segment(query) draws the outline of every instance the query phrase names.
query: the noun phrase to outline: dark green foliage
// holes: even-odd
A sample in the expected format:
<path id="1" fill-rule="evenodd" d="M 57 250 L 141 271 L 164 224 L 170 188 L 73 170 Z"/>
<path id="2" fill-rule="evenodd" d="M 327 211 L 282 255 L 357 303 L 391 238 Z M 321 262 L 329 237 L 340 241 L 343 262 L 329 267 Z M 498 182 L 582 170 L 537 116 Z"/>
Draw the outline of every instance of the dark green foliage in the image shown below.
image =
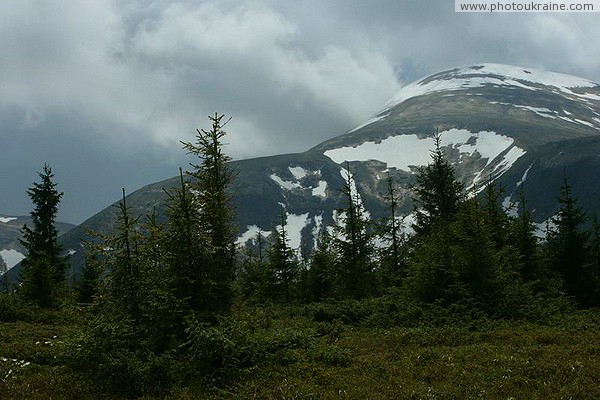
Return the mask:
<path id="1" fill-rule="evenodd" d="M 232 214 L 227 189 L 232 177 L 225 162 L 229 160 L 221 151 L 220 140 L 223 136 L 221 117 L 215 115 L 211 132 L 198 131 L 198 143 L 185 145 L 190 152 L 202 158 L 202 164 L 196 165 L 190 181 L 186 182 L 180 169 L 181 187 L 168 194 L 165 225 L 158 223 L 156 212 L 146 217 L 144 224 L 130 214 L 125 195 L 119 204 L 114 234 L 102 237 L 88 254 L 90 272 L 97 262 L 102 266 L 103 284 L 97 287 L 91 312 L 94 317 L 89 321 L 87 334 L 80 339 L 80 351 L 74 353 L 72 363 L 101 379 L 106 390 L 132 396 L 162 388 L 187 378 L 190 374 L 183 366 L 180 352 L 190 350 L 189 327 L 197 323 L 206 326 L 217 323 L 220 315 L 229 309 L 232 299 L 231 285 L 234 271 Z"/>
<path id="2" fill-rule="evenodd" d="M 483 191 L 482 207 L 485 214 L 486 223 L 492 239 L 498 248 L 503 246 L 509 243 L 508 236 L 509 231 L 508 226 L 510 221 L 506 210 L 502 207 L 501 202 L 504 192 L 504 188 L 500 186 L 496 181 L 490 181 L 485 187 Z"/>
<path id="3" fill-rule="evenodd" d="M 582 228 L 587 219 L 583 210 L 572 193 L 571 187 L 565 175 L 558 199 L 559 209 L 552 221 L 553 226 L 548 229 L 547 236 L 547 244 L 550 266 L 562 278 L 564 290 L 570 295 L 576 297 L 580 302 L 584 301 L 584 292 L 582 288 L 588 284 L 591 275 L 585 267 L 587 256 L 587 241 L 590 234 Z"/>
<path id="4" fill-rule="evenodd" d="M 460 203 L 464 197 L 462 185 L 456 180 L 453 168 L 445 159 L 441 147 L 441 135 L 435 134 L 435 149 L 431 153 L 432 161 L 428 166 L 420 168 L 416 175 L 415 196 L 415 203 L 417 207 L 415 211 L 415 223 L 413 227 L 416 233 L 416 238 L 427 236 L 437 227 L 449 222 L 457 211 Z"/>
<path id="5" fill-rule="evenodd" d="M 282 207 L 280 215 L 281 225 L 277 228 L 273 234 L 274 238 L 268 253 L 269 256 L 268 267 L 275 284 L 273 288 L 274 290 L 271 294 L 272 298 L 282 300 L 288 303 L 290 302 L 298 277 L 299 267 L 297 258 L 294 252 L 290 247 L 287 229 L 287 218 L 285 210 Z"/>
<path id="6" fill-rule="evenodd" d="M 167 202 L 167 224 L 164 239 L 165 263 L 172 277 L 175 293 L 177 297 L 188 304 L 188 308 L 200 312 L 204 312 L 208 288 L 207 253 L 206 235 L 202 228 L 198 212 L 199 206 L 197 198 L 191 191 L 190 187 L 184 180 L 183 173 L 180 168 L 180 188 L 169 194 L 169 198 Z"/>
<path id="7" fill-rule="evenodd" d="M 600 221 L 598 221 L 597 215 L 594 215 L 592 221 L 592 228 L 590 234 L 589 255 L 589 259 L 588 266 L 593 275 L 600 278 Z"/>
<path id="8" fill-rule="evenodd" d="M 34 205 L 34 210 L 30 213 L 32 220 L 33 227 L 24 226 L 22 232 L 23 237 L 19 240 L 26 250 L 27 255 L 22 263 L 21 278 L 22 284 L 21 291 L 24 297 L 42 306 L 46 307 L 54 305 L 65 279 L 65 273 L 67 266 L 66 257 L 62 255 L 62 249 L 58 243 L 58 234 L 55 224 L 55 219 L 58 212 L 58 207 L 63 194 L 56 189 L 57 184 L 53 180 L 54 176 L 50 167 L 45 163 L 43 170 L 39 175 L 41 182 L 35 184 L 26 192 Z"/>
<path id="9" fill-rule="evenodd" d="M 99 259 L 98 253 L 94 248 L 94 244 L 90 243 L 85 244 L 86 249 L 85 262 L 81 272 L 81 275 L 74 287 L 76 295 L 77 301 L 81 303 L 91 304 L 99 290 L 102 265 L 101 261 Z"/>
<path id="10" fill-rule="evenodd" d="M 588 249 L 588 259 L 584 268 L 587 279 L 582 288 L 583 291 L 584 301 L 587 305 L 595 307 L 600 307 L 600 224 L 595 214 L 592 220 L 592 227 L 590 233 Z"/>
<path id="11" fill-rule="evenodd" d="M 439 143 L 440 139 L 436 136 L 436 149 L 432 154 L 432 163 L 418 172 L 416 191 L 421 209 L 417 210 L 416 239 L 408 264 L 407 288 L 413 296 L 422 301 L 447 305 L 467 302 L 476 309 L 493 316 L 515 316 L 522 313 L 522 306 L 532 300 L 530 290 L 523 284 L 520 274 L 520 258 L 518 253 L 508 242 L 508 219 L 499 202 L 502 191 L 494 184 L 489 184 L 484 192 L 482 204 L 476 198 L 462 200 L 461 187 L 454 177 L 453 169 L 443 158 Z"/>
<path id="12" fill-rule="evenodd" d="M 380 248 L 380 263 L 379 274 L 384 287 L 400 286 L 406 274 L 406 263 L 408 246 L 407 243 L 407 235 L 403 230 L 403 219 L 400 219 L 398 207 L 398 201 L 393 179 L 388 172 L 387 179 L 387 192 L 384 198 L 387 204 L 387 217 L 383 219 L 378 228 L 378 236 L 386 246 Z"/>
<path id="13" fill-rule="evenodd" d="M 222 320 L 219 326 L 210 326 L 197 322 L 191 323 L 188 331 L 190 340 L 189 359 L 194 368 L 206 381 L 223 382 L 249 374 L 258 366 L 267 364 L 283 366 L 309 362 L 318 362 L 327 365 L 347 365 L 350 358 L 347 353 L 337 348 L 326 336 L 327 334 L 312 327 L 307 327 L 305 321 L 297 318 L 290 318 L 284 324 L 275 325 L 275 313 L 266 305 L 264 308 L 251 309 Z"/>
<path id="14" fill-rule="evenodd" d="M 336 256 L 331 237 L 325 229 L 319 236 L 317 247 L 312 256 L 310 262 L 310 266 L 306 274 L 305 285 L 307 293 L 306 298 L 311 301 L 320 301 L 334 296 L 335 284 L 335 272 Z"/>
<path id="15" fill-rule="evenodd" d="M 126 203 L 124 188 L 122 200 L 118 205 L 116 228 L 116 234 L 105 241 L 105 266 L 107 267 L 110 298 L 113 304 L 113 312 L 123 314 L 125 318 L 130 319 L 135 322 L 141 321 L 141 271 L 144 267 L 140 251 L 140 235 L 138 229 L 138 219 L 132 217 Z"/>
<path id="16" fill-rule="evenodd" d="M 375 284 L 374 265 L 373 227 L 368 219 L 348 163 L 347 164 L 346 179 L 341 190 L 344 200 L 343 208 L 339 209 L 339 222 L 334 228 L 334 244 L 336 251 L 336 269 L 335 273 L 337 290 L 342 297 L 362 298 L 371 294 Z"/>
<path id="17" fill-rule="evenodd" d="M 223 152 L 223 144 L 222 140 L 226 133 L 223 129 L 228 121 L 223 122 L 224 116 L 216 113 L 210 119 L 212 126 L 208 131 L 203 129 L 197 130 L 196 143 L 183 143 L 185 150 L 201 159 L 200 164 L 192 164 L 193 170 L 189 173 L 195 179 L 188 183 L 196 200 L 199 228 L 206 243 L 205 256 L 205 276 L 203 280 L 203 306 L 197 310 L 217 314 L 227 311 L 233 302 L 233 291 L 232 285 L 235 272 L 235 230 L 233 222 L 233 210 L 231 204 L 232 195 L 230 189 L 234 176 L 228 164 L 231 158 Z"/>
<path id="18" fill-rule="evenodd" d="M 270 267 L 266 255 L 265 243 L 266 239 L 263 236 L 261 231 L 259 230 L 256 237 L 253 241 L 253 244 L 245 249 L 242 259 L 239 274 L 237 281 L 238 285 L 238 290 L 244 299 L 259 303 L 263 303 L 271 299 L 276 290 L 277 277 L 274 272 Z"/>
<path id="19" fill-rule="evenodd" d="M 544 269 L 538 247 L 538 240 L 535 235 L 536 227 L 535 227 L 532 213 L 528 206 L 524 193 L 523 187 L 521 187 L 519 193 L 519 201 L 520 211 L 517 216 L 510 221 L 509 232 L 509 239 L 511 244 L 516 248 L 521 259 L 521 276 L 524 281 L 529 282 L 537 281 L 541 283 L 548 274 Z"/>

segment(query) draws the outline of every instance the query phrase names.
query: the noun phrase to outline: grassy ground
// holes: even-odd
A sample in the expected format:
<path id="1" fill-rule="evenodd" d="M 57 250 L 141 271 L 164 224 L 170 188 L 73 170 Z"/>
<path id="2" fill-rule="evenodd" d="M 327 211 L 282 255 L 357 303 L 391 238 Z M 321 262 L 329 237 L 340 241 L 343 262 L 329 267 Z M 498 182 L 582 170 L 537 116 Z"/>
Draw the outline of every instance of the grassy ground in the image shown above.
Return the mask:
<path id="1" fill-rule="evenodd" d="M 309 351 L 299 347 L 283 358 L 275 358 L 245 370 L 236 378 L 209 389 L 199 384 L 175 388 L 150 398 L 194 399 L 199 398 L 324 399 L 456 399 L 475 398 L 498 399 L 600 399 L 600 310 L 580 312 L 542 323 L 522 321 L 474 321 L 464 325 L 400 327 L 385 329 L 302 321 L 304 328 L 322 333 Z M 86 376 L 65 366 L 65 358 L 69 342 L 77 335 L 78 323 L 64 321 L 57 324 L 47 324 L 22 322 L 0 323 L 0 398 L 62 399 L 111 398 L 97 391 L 93 377 Z M 289 316 L 274 316 L 273 330 L 287 325 Z M 310 356 L 299 353 L 311 351 Z"/>

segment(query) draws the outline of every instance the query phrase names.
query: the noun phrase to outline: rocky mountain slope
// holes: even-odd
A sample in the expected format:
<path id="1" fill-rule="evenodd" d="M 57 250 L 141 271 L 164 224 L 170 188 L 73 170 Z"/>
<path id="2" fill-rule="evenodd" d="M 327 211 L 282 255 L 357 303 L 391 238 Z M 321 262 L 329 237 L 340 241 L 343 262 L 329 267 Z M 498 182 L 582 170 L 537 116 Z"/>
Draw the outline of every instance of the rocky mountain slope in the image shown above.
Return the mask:
<path id="1" fill-rule="evenodd" d="M 588 80 L 571 76 L 507 65 L 481 64 L 437 73 L 406 86 L 373 118 L 351 131 L 322 143 L 303 153 L 258 158 L 232 162 L 238 174 L 235 186 L 237 217 L 240 245 L 254 236 L 259 229 L 269 233 L 277 223 L 281 204 L 287 209 L 291 246 L 307 253 L 314 247 L 316 235 L 323 226 L 333 223 L 335 211 L 340 205 L 340 193 L 347 161 L 356 179 L 358 191 L 372 217 L 380 216 L 384 209 L 385 178 L 389 172 L 398 186 L 403 212 L 408 216 L 412 209 L 410 187 L 417 167 L 428 164 L 435 130 L 440 132 L 443 149 L 467 188 L 476 194 L 487 180 L 499 180 L 506 188 L 505 205 L 517 202 L 519 187 L 523 186 L 536 220 L 541 223 L 553 215 L 557 206 L 556 198 L 563 176 L 567 174 L 580 201 L 589 213 L 600 211 L 600 86 Z M 165 198 L 163 189 L 177 186 L 178 177 L 147 186 L 130 195 L 128 201 L 136 214 L 149 214 L 154 206 L 160 207 Z M 109 229 L 114 220 L 114 207 L 109 207 L 86 221 L 82 226 L 102 231 Z M 84 229 L 80 226 L 61 237 L 65 248 L 77 249 Z M 75 266 L 81 264 L 81 250 L 72 255 Z"/>
<path id="2" fill-rule="evenodd" d="M 19 242 L 23 225 L 31 225 L 31 219 L 27 216 L 22 216 L 16 217 L 0 215 L 0 275 L 19 263 L 24 257 L 25 251 Z M 57 229 L 61 235 L 75 227 L 75 225 L 58 222 Z"/>

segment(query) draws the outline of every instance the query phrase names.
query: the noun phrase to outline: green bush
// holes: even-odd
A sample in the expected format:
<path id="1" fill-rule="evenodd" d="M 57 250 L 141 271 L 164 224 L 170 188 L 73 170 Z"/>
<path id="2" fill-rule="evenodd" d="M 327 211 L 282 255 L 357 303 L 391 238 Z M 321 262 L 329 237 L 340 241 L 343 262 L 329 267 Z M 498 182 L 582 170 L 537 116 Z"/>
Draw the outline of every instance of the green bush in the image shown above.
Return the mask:
<path id="1" fill-rule="evenodd" d="M 15 322 L 19 321 L 34 322 L 50 323 L 55 321 L 57 317 L 62 317 L 60 312 L 58 313 L 52 309 L 45 309 L 41 308 L 35 304 L 28 302 L 17 294 L 0 293 L 0 322 Z"/>

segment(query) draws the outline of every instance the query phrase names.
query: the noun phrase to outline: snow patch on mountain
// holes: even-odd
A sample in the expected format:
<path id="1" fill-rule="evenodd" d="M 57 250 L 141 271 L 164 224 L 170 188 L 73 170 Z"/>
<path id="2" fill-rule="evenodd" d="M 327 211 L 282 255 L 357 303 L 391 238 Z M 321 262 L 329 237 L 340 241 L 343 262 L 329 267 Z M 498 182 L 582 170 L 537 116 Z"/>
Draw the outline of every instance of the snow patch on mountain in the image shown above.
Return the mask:
<path id="1" fill-rule="evenodd" d="M 353 176 L 349 171 L 344 168 L 340 169 L 340 174 L 345 181 L 350 177 L 350 183 L 351 191 L 358 201 L 358 205 L 361 207 L 361 211 L 366 218 L 370 218 L 370 214 L 364 207 L 364 203 L 361 197 L 360 193 L 357 188 L 356 182 Z"/>
<path id="2" fill-rule="evenodd" d="M 496 104 L 515 107 L 521 109 L 531 111 L 538 115 L 543 117 L 548 118 L 556 119 L 558 112 L 547 108 L 541 107 L 536 107 L 524 105 L 510 103 L 494 101 L 490 101 L 489 104 Z M 567 114 L 570 115 L 571 113 Z"/>
<path id="3" fill-rule="evenodd" d="M 286 181 L 281 178 L 275 174 L 274 173 L 269 176 L 273 181 L 274 181 L 282 188 L 288 190 L 303 188 L 300 184 L 296 182 Z"/>
<path id="4" fill-rule="evenodd" d="M 519 187 L 524 183 L 527 178 L 527 176 L 533 165 L 532 163 L 526 170 L 523 175 L 521 179 L 516 184 L 517 187 Z"/>
<path id="5" fill-rule="evenodd" d="M 547 108 L 540 107 L 536 107 L 520 105 L 515 105 L 515 107 L 528 110 L 533 112 L 540 116 L 548 118 L 552 118 L 556 119 L 556 116 L 552 115 L 557 113 L 556 112 Z"/>
<path id="6" fill-rule="evenodd" d="M 326 196 L 327 182 L 322 180 L 320 180 L 317 187 L 316 188 L 312 188 L 312 195 L 318 197 L 325 198 Z"/>
<path id="7" fill-rule="evenodd" d="M 261 230 L 261 228 L 255 225 L 249 225 L 244 233 L 240 236 L 238 238 L 236 241 L 237 246 L 238 245 L 242 245 L 242 246 L 249 240 L 256 238 L 259 232 L 260 232 L 262 236 L 268 237 L 271 233 L 271 231 L 265 231 Z"/>
<path id="8" fill-rule="evenodd" d="M 8 223 L 12 221 L 17 220 L 17 218 L 13 217 L 0 217 L 0 223 Z"/>
<path id="9" fill-rule="evenodd" d="M 412 234 L 415 232 L 414 227 L 416 224 L 416 216 L 414 212 L 410 213 L 403 217 L 403 223 L 401 226 L 401 231 L 407 234 Z"/>
<path id="10" fill-rule="evenodd" d="M 291 214 L 287 214 L 287 225 L 286 229 L 289 240 L 290 247 L 293 249 L 299 249 L 301 245 L 301 235 L 302 231 L 307 224 L 309 220 L 309 213 L 299 215 Z M 280 225 L 277 229 L 281 229 Z"/>
<path id="11" fill-rule="evenodd" d="M 584 121 L 580 119 L 575 119 L 576 122 L 593 128 L 596 128 L 595 125 L 587 121 Z"/>
<path id="12" fill-rule="evenodd" d="M 314 216 L 314 226 L 312 231 L 313 243 L 313 249 L 317 249 L 319 236 L 321 232 L 323 224 L 323 217 L 321 213 L 320 215 L 318 215 Z"/>
<path id="13" fill-rule="evenodd" d="M 535 236 L 542 239 L 546 237 L 547 235 L 548 230 L 552 230 L 556 229 L 556 225 L 552 220 L 557 217 L 556 216 L 556 215 L 550 217 L 544 221 L 539 223 L 534 223 L 534 224 L 536 228 L 535 232 Z"/>
<path id="14" fill-rule="evenodd" d="M 288 167 L 289 170 L 296 180 L 300 180 L 305 177 L 309 174 L 309 172 L 303 168 L 298 166 L 294 167 Z"/>
<path id="15" fill-rule="evenodd" d="M 502 207 L 505 213 L 510 217 L 515 217 L 518 215 L 518 211 L 519 202 L 514 203 L 510 200 L 512 195 L 508 195 L 510 196 L 505 197 L 501 204 Z"/>
<path id="16" fill-rule="evenodd" d="M 515 162 L 526 153 L 524 150 L 514 145 L 503 157 L 502 159 L 494 169 L 493 172 L 496 176 L 499 176 L 506 172 L 509 168 L 510 169 Z"/>
<path id="17" fill-rule="evenodd" d="M 3 249 L 5 250 L 0 250 L 0 257 L 4 260 L 6 264 L 8 269 L 10 269 L 16 265 L 20 262 L 25 258 L 25 255 L 13 249 Z"/>
<path id="18" fill-rule="evenodd" d="M 344 147 L 325 151 L 324 155 L 328 157 L 333 161 L 340 164 L 346 161 L 361 161 L 376 160 L 386 163 L 388 167 L 393 167 L 407 172 L 411 172 L 411 167 L 427 165 L 431 160 L 430 151 L 436 147 L 432 137 L 420 138 L 415 134 L 392 136 L 384 139 L 378 143 L 372 142 L 366 142 L 354 147 Z M 462 129 L 451 129 L 440 133 L 442 148 L 447 146 L 457 149 L 460 154 L 472 155 L 476 152 L 490 164 L 497 157 L 510 148 L 509 152 L 505 155 L 501 163 L 504 170 L 508 169 L 525 151 L 513 145 L 514 139 L 489 131 L 483 131 L 475 133 Z"/>
<path id="19" fill-rule="evenodd" d="M 432 147 L 433 143 L 432 138 L 420 139 L 415 135 L 399 135 L 387 138 L 378 143 L 372 142 L 365 142 L 355 147 L 343 147 L 325 151 L 324 155 L 328 157 L 333 161 L 340 164 L 346 161 L 359 161 L 378 160 L 384 162 L 390 167 L 395 167 L 406 171 L 410 171 L 410 166 L 419 165 L 425 165 L 430 159 L 429 151 Z"/>

